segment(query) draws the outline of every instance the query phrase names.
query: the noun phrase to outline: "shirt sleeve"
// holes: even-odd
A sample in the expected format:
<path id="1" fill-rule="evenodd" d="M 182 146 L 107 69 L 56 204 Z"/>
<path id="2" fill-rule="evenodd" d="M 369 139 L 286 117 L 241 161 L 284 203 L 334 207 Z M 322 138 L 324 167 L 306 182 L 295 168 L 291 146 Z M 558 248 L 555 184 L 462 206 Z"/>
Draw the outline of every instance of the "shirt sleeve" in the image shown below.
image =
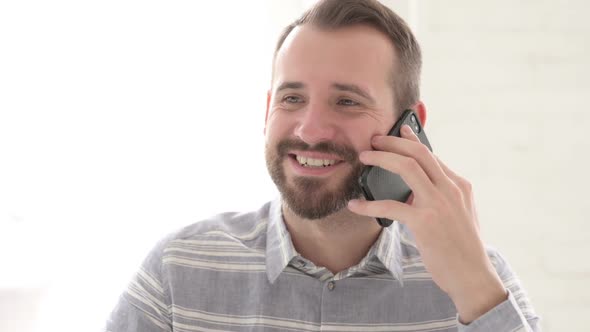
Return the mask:
<path id="1" fill-rule="evenodd" d="M 109 332 L 130 332 L 134 331 L 149 332 L 164 332 L 172 331 L 171 316 L 171 303 L 169 293 L 166 287 L 166 281 L 162 272 L 162 258 L 163 248 L 167 242 L 165 238 L 150 252 L 135 275 L 130 282 L 127 288 L 120 297 L 119 301 L 111 313 L 106 323 L 104 331 Z"/>
<path id="2" fill-rule="evenodd" d="M 519 280 L 505 259 L 494 249 L 488 248 L 488 254 L 496 270 L 508 292 L 508 298 L 474 321 L 467 325 L 463 324 L 457 319 L 458 332 L 541 332 L 540 322 L 540 318 L 535 312 L 530 301 Z"/>

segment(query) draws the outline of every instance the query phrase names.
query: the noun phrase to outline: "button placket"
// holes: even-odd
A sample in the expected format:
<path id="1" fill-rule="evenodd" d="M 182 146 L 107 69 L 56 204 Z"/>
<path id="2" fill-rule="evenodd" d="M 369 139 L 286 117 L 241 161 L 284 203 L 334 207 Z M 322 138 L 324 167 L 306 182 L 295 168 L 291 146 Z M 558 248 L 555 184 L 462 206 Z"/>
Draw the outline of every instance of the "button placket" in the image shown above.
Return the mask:
<path id="1" fill-rule="evenodd" d="M 327 283 L 327 287 L 329 291 L 333 291 L 335 288 L 335 282 L 333 281 L 331 281 Z"/>

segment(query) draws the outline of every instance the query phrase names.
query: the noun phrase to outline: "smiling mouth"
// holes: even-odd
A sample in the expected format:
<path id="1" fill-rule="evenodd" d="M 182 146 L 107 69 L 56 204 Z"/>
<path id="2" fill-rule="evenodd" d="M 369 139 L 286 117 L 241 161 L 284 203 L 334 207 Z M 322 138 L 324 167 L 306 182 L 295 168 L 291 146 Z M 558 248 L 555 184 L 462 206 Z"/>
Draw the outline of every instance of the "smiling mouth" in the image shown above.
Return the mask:
<path id="1" fill-rule="evenodd" d="M 328 159 L 319 159 L 306 157 L 293 154 L 290 154 L 289 157 L 296 160 L 300 165 L 304 167 L 315 168 L 323 168 L 332 166 L 338 164 L 342 162 L 342 160 Z"/>

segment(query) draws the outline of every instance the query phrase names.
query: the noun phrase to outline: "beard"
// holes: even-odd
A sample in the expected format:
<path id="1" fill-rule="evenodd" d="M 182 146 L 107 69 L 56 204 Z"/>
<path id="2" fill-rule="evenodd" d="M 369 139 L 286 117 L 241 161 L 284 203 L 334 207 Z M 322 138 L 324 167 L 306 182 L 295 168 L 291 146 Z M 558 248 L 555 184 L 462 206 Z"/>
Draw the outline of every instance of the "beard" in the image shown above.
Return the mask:
<path id="1" fill-rule="evenodd" d="M 270 176 L 281 194 L 283 200 L 292 211 L 301 218 L 312 220 L 324 218 L 345 208 L 349 200 L 358 198 L 363 194 L 358 180 L 365 166 L 359 161 L 357 152 L 351 147 L 328 142 L 322 142 L 312 146 L 300 140 L 294 139 L 284 139 L 274 147 L 267 145 L 265 151 L 266 162 Z M 334 154 L 351 165 L 352 169 L 336 187 L 331 189 L 328 184 L 329 178 L 318 178 L 310 176 L 297 176 L 293 178 L 292 184 L 288 183 L 283 163 L 289 157 L 288 152 L 292 150 L 310 151 Z"/>

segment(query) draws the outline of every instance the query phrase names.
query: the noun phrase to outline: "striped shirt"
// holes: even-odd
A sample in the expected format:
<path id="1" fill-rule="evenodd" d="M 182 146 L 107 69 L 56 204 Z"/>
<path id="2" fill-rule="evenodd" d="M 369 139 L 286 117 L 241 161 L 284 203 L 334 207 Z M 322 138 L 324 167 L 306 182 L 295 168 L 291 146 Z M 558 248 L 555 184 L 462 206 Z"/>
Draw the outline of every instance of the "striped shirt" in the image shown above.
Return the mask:
<path id="1" fill-rule="evenodd" d="M 509 294 L 508 299 L 467 326 L 459 322 L 453 302 L 434 282 L 425 268 L 412 237 L 406 228 L 397 222 L 383 231 L 360 263 L 336 274 L 315 264 L 298 254 L 294 247 L 282 217 L 280 199 L 266 204 L 258 211 L 245 214 L 227 213 L 196 223 L 168 236 L 158 243 L 145 260 L 126 290 L 121 296 L 106 325 L 105 331 L 113 332 L 130 331 L 152 332 L 169 331 L 379 331 L 540 331 L 539 320 L 517 279 L 503 258 L 494 249 L 488 249 L 488 253 Z"/>

